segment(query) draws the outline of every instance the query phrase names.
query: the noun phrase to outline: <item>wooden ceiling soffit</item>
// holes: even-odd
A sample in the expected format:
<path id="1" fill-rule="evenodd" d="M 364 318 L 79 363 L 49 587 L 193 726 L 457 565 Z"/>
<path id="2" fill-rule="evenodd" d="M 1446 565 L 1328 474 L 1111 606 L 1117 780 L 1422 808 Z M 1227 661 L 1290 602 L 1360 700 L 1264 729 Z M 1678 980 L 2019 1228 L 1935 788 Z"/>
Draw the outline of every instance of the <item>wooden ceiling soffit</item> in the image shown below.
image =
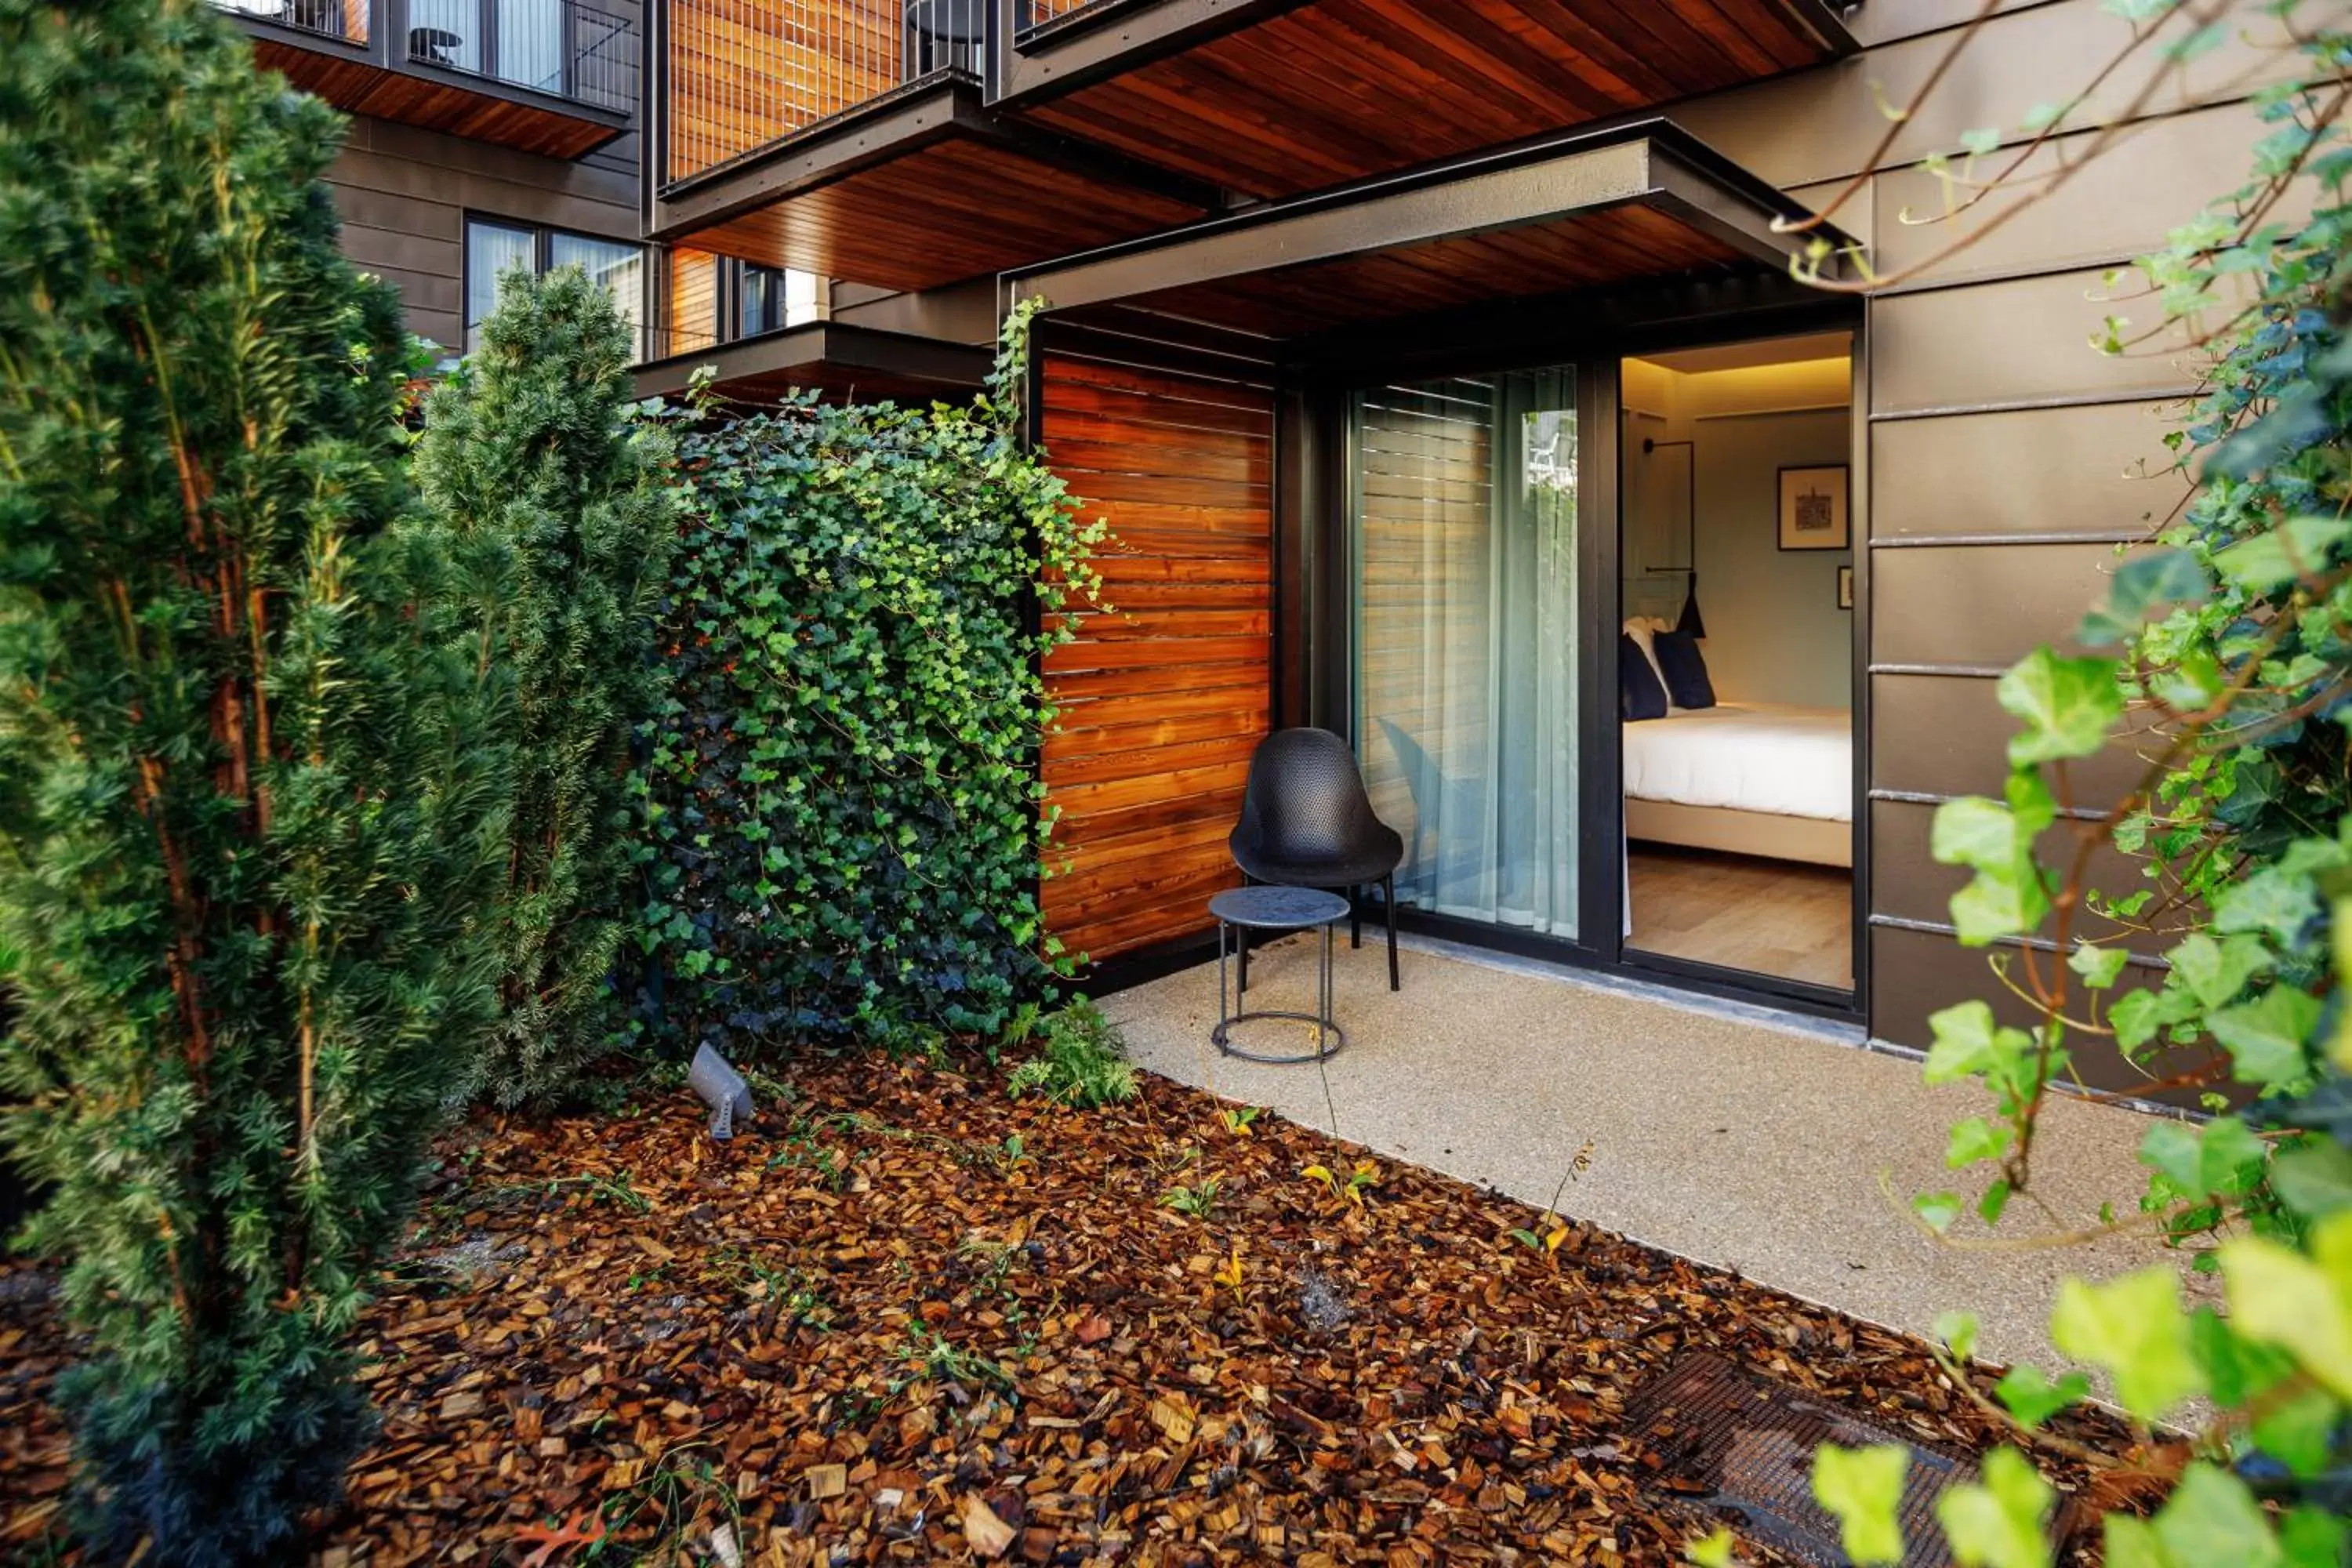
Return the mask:
<path id="1" fill-rule="evenodd" d="M 1080 247 L 1098 245 L 1187 224 L 1214 208 L 1214 192 L 1148 165 L 1012 122 L 983 105 L 978 82 L 954 74 L 919 82 L 658 193 L 652 237 L 771 266 L 788 266 L 845 280 L 899 289 L 928 289 L 1003 271 Z"/>
<path id="2" fill-rule="evenodd" d="M 352 114 L 385 120 L 548 157 L 573 161 L 619 137 L 629 127 L 630 116 L 543 95 L 486 78 L 405 64 L 387 64 L 366 46 L 291 39 L 257 21 L 246 30 L 254 37 L 257 64 L 284 75 L 290 84 Z"/>
<path id="3" fill-rule="evenodd" d="M 1803 212 L 1775 189 L 1664 121 L 1653 119 L 1302 197 L 1010 273 L 1013 297 L 1044 296 L 1053 312 L 1145 311 L 1273 341 L 1300 338 L 1351 324 L 1664 277 L 1786 270 L 1807 237 L 1776 231 L 1776 220 Z"/>
<path id="4" fill-rule="evenodd" d="M 1856 42 L 1828 0 L 1097 0 L 1016 36 L 1013 24 L 1023 0 L 994 0 L 1000 5 L 997 103 L 1033 122 L 1258 197 L 1280 197 L 1621 116 L 1832 60 L 1854 52 Z"/>
<path id="5" fill-rule="evenodd" d="M 982 385 L 992 363 L 992 349 L 824 321 L 671 357 L 639 367 L 634 380 L 637 397 L 674 395 L 684 391 L 697 369 L 709 364 L 715 371 L 714 390 L 735 402 L 760 405 L 774 404 L 795 390 L 814 389 L 828 398 L 919 400 L 963 397 Z"/>

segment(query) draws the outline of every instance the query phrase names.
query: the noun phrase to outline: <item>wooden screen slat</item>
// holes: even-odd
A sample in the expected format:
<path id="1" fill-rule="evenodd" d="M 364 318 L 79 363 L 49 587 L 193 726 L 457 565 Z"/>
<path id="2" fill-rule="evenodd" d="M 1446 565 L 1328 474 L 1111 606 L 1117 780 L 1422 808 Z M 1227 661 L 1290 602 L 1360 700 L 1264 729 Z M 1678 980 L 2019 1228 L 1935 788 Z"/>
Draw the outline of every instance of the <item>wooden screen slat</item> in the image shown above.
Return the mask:
<path id="1" fill-rule="evenodd" d="M 1108 609 L 1069 614 L 1079 637 L 1047 658 L 1048 685 L 1062 713 L 1041 763 L 1049 803 L 1062 811 L 1043 894 L 1047 925 L 1067 948 L 1095 962 L 1205 930 L 1207 899 L 1240 880 L 1226 848 L 1251 754 L 1271 723 L 1273 403 L 1265 388 L 1049 352 L 1043 362 L 1040 430 L 1049 458 L 1091 516 L 1106 518 L 1116 538 L 1102 560 Z"/>

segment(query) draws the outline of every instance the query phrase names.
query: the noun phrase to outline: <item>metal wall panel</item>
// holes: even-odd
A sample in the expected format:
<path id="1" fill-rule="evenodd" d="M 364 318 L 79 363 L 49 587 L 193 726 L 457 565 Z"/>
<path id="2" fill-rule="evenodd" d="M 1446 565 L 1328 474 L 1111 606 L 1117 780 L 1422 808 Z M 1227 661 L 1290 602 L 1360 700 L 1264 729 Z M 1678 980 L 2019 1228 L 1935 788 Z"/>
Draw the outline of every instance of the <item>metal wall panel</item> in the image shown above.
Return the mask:
<path id="1" fill-rule="evenodd" d="M 1874 540 L 2071 535 L 2109 539 L 2142 532 L 2182 501 L 2189 490 L 2161 440 L 2180 405 L 2174 402 L 2127 402 L 1880 422 L 1873 431 L 1874 466 L 1869 520 Z"/>
<path id="2" fill-rule="evenodd" d="M 2212 195 L 2236 188 L 2252 164 L 2253 143 L 2270 130 L 2245 103 L 2233 103 L 2138 122 L 2094 149 L 2100 132 L 2085 132 L 2054 140 L 2026 158 L 2007 187 L 1991 191 L 1950 218 L 1943 181 L 1915 165 L 1886 171 L 1874 179 L 1877 210 L 1887 216 L 1874 233 L 1874 266 L 1881 278 L 1937 280 L 2112 264 L 2156 248 L 2172 229 L 2194 217 Z M 1980 161 L 1972 172 L 1981 178 L 2008 168 L 2007 153 Z M 2060 184 L 2051 178 L 2065 164 L 2080 165 Z M 1965 250 L 1936 259 L 1963 240 Z"/>
<path id="3" fill-rule="evenodd" d="M 1872 666 L 2006 666 L 2046 642 L 2071 648 L 2071 635 L 2086 609 L 2105 596 L 2102 575 L 2116 563 L 2113 547 L 2095 543 L 2026 546 L 1882 549 L 1874 552 L 1874 607 Z"/>
<path id="4" fill-rule="evenodd" d="M 1873 972 L 1880 984 L 1871 1026 L 1874 1037 L 1923 1048 L 1932 1037 L 1927 1016 L 1943 1006 L 1975 998 L 1987 999 L 2002 1023 L 2028 1027 L 2037 1021 L 2032 1008 L 2005 990 L 1988 967 L 1989 953 L 2013 950 L 1964 949 L 1946 936 L 1876 924 L 1869 931 Z M 2075 1069 L 2089 1086 L 2131 1095 L 2145 1094 L 2149 1079 L 2123 1059 L 2111 1042 L 2086 1034 L 2072 1040 Z M 2160 982 L 2160 973 L 2135 965 L 2126 968 L 2119 992 Z M 2178 1090 L 2148 1096 L 2179 1105 L 2194 1104 L 2194 1094 Z"/>
<path id="5" fill-rule="evenodd" d="M 2126 356 L 2107 356 L 2089 346 L 2109 314 L 2148 314 L 2146 304 L 2112 301 L 2099 270 L 2068 272 L 1881 298 L 1873 302 L 1872 412 L 1881 414 L 2161 395 L 2189 386 L 2193 375 L 2179 360 L 2185 335 L 2177 330 Z"/>
<path id="6" fill-rule="evenodd" d="M 1906 920 L 1948 926 L 1950 921 L 1949 899 L 1970 879 L 1967 868 L 1937 863 L 1929 853 L 1935 805 L 1880 800 L 1870 805 L 1874 863 L 1879 874 L 1880 906 L 1874 912 Z M 2105 898 L 2123 898 L 2149 885 L 2141 863 L 2108 847 L 2094 853 L 2087 873 L 2086 887 Z M 2121 945 L 2142 956 L 2156 956 L 2169 942 L 2150 933 L 2129 931 L 2085 909 L 2072 926 L 2073 936 Z M 2061 822 L 2044 835 L 2040 847 L 2046 864 L 2069 862 L 2074 851 L 2074 835 Z"/>
<path id="7" fill-rule="evenodd" d="M 1674 106 L 1675 119 L 1721 152 L 1785 188 L 1853 174 L 1888 130 L 1885 104 L 1907 104 L 1958 36 L 1948 30 L 1885 45 L 1829 66 Z M 2129 34 L 2099 0 L 2060 0 L 2057 4 L 2018 8 L 1989 22 L 1915 116 L 1900 127 L 1880 168 L 1905 166 L 1932 153 L 1951 153 L 1971 127 L 1998 127 L 2011 140 L 2036 104 L 2070 100 Z M 2074 122 L 2093 125 L 2131 111 L 2134 99 L 2149 89 L 2139 114 L 2155 115 L 2242 96 L 2254 86 L 2292 73 L 2297 56 L 2251 41 L 2279 38 L 2282 28 L 2257 0 L 2242 0 L 2221 47 L 2177 68 L 2162 61 L 2160 48 L 2144 48 L 2079 110 Z M 2187 19 L 2177 15 L 2164 25 L 2164 37 L 2186 36 Z"/>
<path id="8" fill-rule="evenodd" d="M 1880 674 L 1869 678 L 1873 716 L 1871 778 L 1874 790 L 1945 797 L 1962 795 L 2000 795 L 2007 773 L 2005 746 L 2019 726 L 1998 704 L 1994 679 L 1948 675 Z M 2098 756 L 2074 763 L 2072 775 L 2080 805 L 2105 807 L 2132 787 L 2145 768 L 2138 742 L 2120 741 Z"/>

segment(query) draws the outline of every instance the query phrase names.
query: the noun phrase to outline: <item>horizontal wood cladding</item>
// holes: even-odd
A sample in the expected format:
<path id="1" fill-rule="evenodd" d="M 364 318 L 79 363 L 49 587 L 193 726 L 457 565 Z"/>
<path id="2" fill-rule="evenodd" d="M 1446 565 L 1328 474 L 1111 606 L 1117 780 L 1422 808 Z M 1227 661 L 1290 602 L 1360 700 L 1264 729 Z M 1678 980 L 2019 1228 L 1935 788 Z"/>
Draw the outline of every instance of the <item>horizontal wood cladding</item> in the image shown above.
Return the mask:
<path id="1" fill-rule="evenodd" d="M 606 119 L 566 112 L 552 104 L 526 103 L 437 78 L 430 78 L 271 39 L 256 42 L 257 62 L 282 74 L 296 86 L 351 113 L 403 123 L 552 158 L 569 160 L 583 156 L 619 136 L 621 130 Z"/>
<path id="2" fill-rule="evenodd" d="M 680 237 L 677 242 L 764 264 L 796 268 L 840 279 L 904 289 L 928 289 L 1190 221 L 1202 215 L 1196 205 L 1066 167 L 975 137 L 953 136 Z"/>
<path id="3" fill-rule="evenodd" d="M 1373 321 L 1645 278 L 1732 269 L 1754 265 L 1733 247 L 1657 208 L 1635 205 L 1605 208 L 1549 222 L 1449 238 L 1141 294 L 1130 303 L 1151 310 L 1277 339 Z"/>
<path id="4" fill-rule="evenodd" d="M 1045 745 L 1041 776 L 1062 817 L 1049 858 L 1059 870 L 1042 885 L 1047 926 L 1070 949 L 1094 961 L 1195 933 L 1207 927 L 1206 900 L 1240 880 L 1226 847 L 1253 752 L 1271 724 L 1273 396 L 1265 387 L 1050 352 L 1041 363 L 1039 433 L 1055 469 L 1082 500 L 1084 516 L 1105 518 L 1116 537 L 1100 559 L 1110 610 L 1067 616 L 1077 639 L 1053 651 L 1045 668 L 1062 718 Z"/>
<path id="5" fill-rule="evenodd" d="M 1444 158 L 1821 63 L 1831 50 L 1776 0 L 1314 0 L 1027 108 L 1035 121 L 1258 197 L 1291 195 Z"/>

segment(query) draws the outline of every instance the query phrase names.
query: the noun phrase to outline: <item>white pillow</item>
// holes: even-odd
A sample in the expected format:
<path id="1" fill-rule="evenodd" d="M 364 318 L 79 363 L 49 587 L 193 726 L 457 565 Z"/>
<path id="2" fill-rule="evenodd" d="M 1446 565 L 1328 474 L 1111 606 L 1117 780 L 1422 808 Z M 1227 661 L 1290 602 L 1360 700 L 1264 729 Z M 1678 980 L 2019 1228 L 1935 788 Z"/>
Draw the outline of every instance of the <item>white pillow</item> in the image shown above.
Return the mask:
<path id="1" fill-rule="evenodd" d="M 1622 621 L 1622 630 L 1636 643 L 1663 689 L 1667 689 L 1661 667 L 1657 664 L 1653 640 L 1655 631 L 1670 629 L 1670 623 L 1655 616 L 1633 616 Z"/>

